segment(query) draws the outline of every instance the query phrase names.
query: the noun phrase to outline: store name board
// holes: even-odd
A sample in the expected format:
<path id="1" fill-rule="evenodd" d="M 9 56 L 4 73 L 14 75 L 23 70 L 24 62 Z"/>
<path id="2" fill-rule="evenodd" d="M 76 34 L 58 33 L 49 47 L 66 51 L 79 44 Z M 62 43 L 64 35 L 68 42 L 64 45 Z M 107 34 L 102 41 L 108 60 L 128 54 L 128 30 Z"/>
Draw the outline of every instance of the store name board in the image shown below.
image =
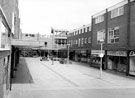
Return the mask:
<path id="1" fill-rule="evenodd" d="M 81 53 L 86 53 L 86 50 L 81 50 Z"/>
<path id="2" fill-rule="evenodd" d="M 129 56 L 135 56 L 135 51 L 131 51 L 129 54 Z"/>
<path id="3" fill-rule="evenodd" d="M 91 54 L 99 54 L 97 55 L 101 54 L 101 50 L 91 50 Z M 102 54 L 105 54 L 105 52 L 106 51 L 102 50 Z"/>
<path id="4" fill-rule="evenodd" d="M 107 55 L 116 56 L 127 56 L 127 55 L 126 51 L 107 51 Z"/>

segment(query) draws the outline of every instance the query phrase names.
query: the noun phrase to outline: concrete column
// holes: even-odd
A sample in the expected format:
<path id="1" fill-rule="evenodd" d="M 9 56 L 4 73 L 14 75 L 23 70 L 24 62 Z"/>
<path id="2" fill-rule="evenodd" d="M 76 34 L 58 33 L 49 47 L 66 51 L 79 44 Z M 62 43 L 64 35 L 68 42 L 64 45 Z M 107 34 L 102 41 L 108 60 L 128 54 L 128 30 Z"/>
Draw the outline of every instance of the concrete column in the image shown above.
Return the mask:
<path id="1" fill-rule="evenodd" d="M 5 29 L 5 48 L 9 48 L 9 42 L 8 35 L 8 31 L 9 30 Z"/>

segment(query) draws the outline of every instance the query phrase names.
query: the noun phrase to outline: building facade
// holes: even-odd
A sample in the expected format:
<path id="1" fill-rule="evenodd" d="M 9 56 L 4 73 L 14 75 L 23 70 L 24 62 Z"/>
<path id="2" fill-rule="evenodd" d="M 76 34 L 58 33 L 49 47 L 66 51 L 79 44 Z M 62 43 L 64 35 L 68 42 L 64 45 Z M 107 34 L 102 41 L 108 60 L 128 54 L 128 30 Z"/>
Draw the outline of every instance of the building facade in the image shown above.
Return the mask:
<path id="1" fill-rule="evenodd" d="M 87 26 L 84 26 L 78 29 L 69 32 L 68 37 L 68 44 L 70 44 L 70 59 L 77 61 L 81 61 L 90 62 L 90 66 L 99 67 L 100 67 L 101 61 L 100 63 L 101 59 L 100 54 L 103 54 L 102 61 L 103 69 L 116 71 L 119 72 L 124 73 L 127 75 L 135 75 L 135 47 L 135 43 L 134 39 L 135 33 L 134 35 L 135 16 L 135 12 L 134 14 L 135 8 L 135 1 L 133 0 L 125 0 L 121 2 L 98 13 L 92 16 L 91 19 L 91 28 L 88 32 Z"/>
<path id="2" fill-rule="evenodd" d="M 69 31 L 68 36 L 67 43 L 68 41 L 70 54 L 70 59 L 75 61 L 90 62 L 90 56 L 91 50 L 90 52 L 91 48 L 91 25 L 89 24 L 87 25 L 85 25 L 79 28 L 75 29 L 71 31 Z"/>
<path id="3" fill-rule="evenodd" d="M 53 55 L 57 57 L 66 58 L 67 56 L 67 48 L 66 50 L 67 46 L 67 35 L 68 31 L 66 30 L 61 30 L 63 29 L 57 30 L 59 29 L 53 29 L 52 38 L 52 43 L 53 41 L 52 45 Z"/>
<path id="4" fill-rule="evenodd" d="M 126 75 L 133 74 L 131 75 L 135 75 L 134 50 L 135 43 L 134 38 L 134 28 L 135 20 L 134 16 L 135 6 L 135 1 L 133 0 L 125 0 L 107 9 L 92 16 L 92 46 L 91 55 L 97 54 L 100 54 L 101 47 L 101 43 L 103 43 L 103 50 L 104 54 L 103 61 L 103 65 L 104 69 L 114 70 L 119 72 L 126 73 Z M 99 55 L 95 57 L 96 58 L 92 61 L 99 62 L 100 64 L 100 60 Z M 100 40 L 102 39 L 103 41 L 101 42 Z"/>
<path id="5" fill-rule="evenodd" d="M 10 75 L 11 71 L 11 46 L 12 30 L 12 15 L 11 13 L 13 12 L 12 7 L 13 7 L 12 4 L 12 0 L 0 0 L 0 56 L 1 54 L 0 59 L 0 98 L 6 98 L 8 94 L 11 87 L 10 82 L 11 84 L 11 79 Z"/>

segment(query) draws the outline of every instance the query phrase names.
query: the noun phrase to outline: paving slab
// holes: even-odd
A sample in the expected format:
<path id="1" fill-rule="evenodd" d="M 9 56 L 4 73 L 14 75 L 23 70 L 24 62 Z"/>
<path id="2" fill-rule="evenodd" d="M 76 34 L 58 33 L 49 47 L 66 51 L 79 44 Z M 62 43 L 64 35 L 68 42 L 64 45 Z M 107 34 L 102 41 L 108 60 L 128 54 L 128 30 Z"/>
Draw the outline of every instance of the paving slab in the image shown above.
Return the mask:
<path id="1" fill-rule="evenodd" d="M 17 74 L 12 85 L 12 89 L 8 98 L 133 98 L 135 95 L 135 80 L 124 77 L 119 76 L 103 72 L 103 76 L 101 80 L 99 77 L 99 70 L 88 67 L 87 67 L 81 63 L 81 67 L 78 63 L 74 62 L 71 64 L 60 64 L 59 62 L 55 61 L 53 66 L 51 61 L 40 61 L 39 58 L 21 58 L 19 63 L 17 72 L 15 73 Z"/>

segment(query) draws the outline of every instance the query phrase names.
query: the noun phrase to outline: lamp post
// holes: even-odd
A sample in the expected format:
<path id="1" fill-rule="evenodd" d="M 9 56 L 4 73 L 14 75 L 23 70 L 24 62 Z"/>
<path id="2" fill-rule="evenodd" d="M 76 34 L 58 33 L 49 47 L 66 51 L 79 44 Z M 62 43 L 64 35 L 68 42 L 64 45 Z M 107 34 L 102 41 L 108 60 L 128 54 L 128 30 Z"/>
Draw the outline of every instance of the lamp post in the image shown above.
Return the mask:
<path id="1" fill-rule="evenodd" d="M 52 27 L 51 31 L 52 35 L 52 57 L 53 55 L 53 45 L 54 41 L 53 43 L 54 39 L 54 31 Z M 52 58 L 52 65 L 54 65 L 53 56 Z"/>
<path id="2" fill-rule="evenodd" d="M 67 60 L 67 64 L 69 64 L 69 48 L 70 44 L 67 44 L 68 49 Z"/>
<path id="3" fill-rule="evenodd" d="M 102 59 L 104 55 L 103 50 L 102 52 L 103 48 L 103 41 L 101 41 L 101 49 L 99 57 L 100 55 L 100 78 L 102 78 Z"/>

